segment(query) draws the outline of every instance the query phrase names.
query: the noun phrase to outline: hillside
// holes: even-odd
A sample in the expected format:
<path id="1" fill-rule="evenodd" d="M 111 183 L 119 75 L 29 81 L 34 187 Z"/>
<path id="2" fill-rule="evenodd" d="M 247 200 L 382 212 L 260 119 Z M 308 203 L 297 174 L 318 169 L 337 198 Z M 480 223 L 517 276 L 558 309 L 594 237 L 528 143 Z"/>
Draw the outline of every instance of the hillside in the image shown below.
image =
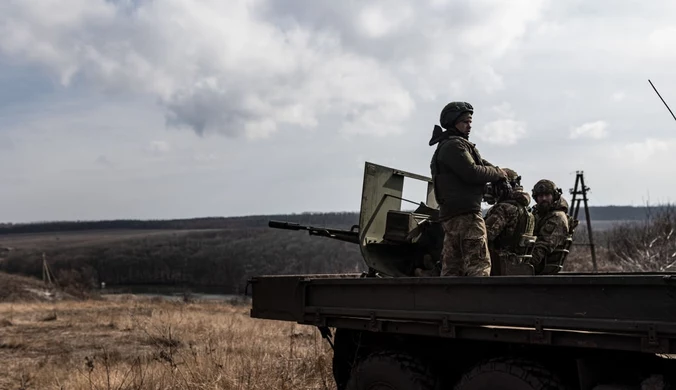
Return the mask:
<path id="1" fill-rule="evenodd" d="M 311 237 L 305 232 L 270 229 L 265 226 L 221 229 L 173 230 L 164 232 L 139 230 L 66 232 L 29 234 L 10 234 L 0 237 L 0 246 L 10 250 L 0 253 L 0 271 L 42 277 L 42 253 L 59 283 L 81 286 L 97 286 L 104 281 L 108 286 L 123 285 L 165 285 L 208 288 L 224 293 L 243 292 L 248 278 L 254 274 L 269 273 L 308 273 L 359 272 L 364 269 L 357 245 L 340 242 L 320 237 Z"/>
<path id="2" fill-rule="evenodd" d="M 4 272 L 0 272 L 0 302 L 46 302 L 58 300 L 68 297 L 68 299 L 74 297 L 57 289 L 50 289 L 38 279 L 24 276 L 8 274 Z"/>
<path id="3" fill-rule="evenodd" d="M 348 228 L 357 222 L 359 213 L 351 212 L 308 213 L 298 214 L 268 215 L 257 215 L 237 217 L 216 217 L 181 219 L 163 220 L 139 220 L 127 219 L 92 221 L 52 221 L 25 223 L 0 223 L 0 235 L 9 234 L 43 233 L 54 232 L 104 230 L 179 230 L 257 228 L 267 227 L 268 220 L 272 219 L 314 224 L 322 224 Z"/>
<path id="4" fill-rule="evenodd" d="M 0 270 L 11 273 L 41 277 L 43 253 L 58 282 L 74 291 L 83 291 L 105 282 L 107 286 L 153 285 L 182 287 L 229 293 L 243 293 L 248 277 L 261 274 L 362 272 L 366 269 L 357 245 L 309 235 L 304 231 L 291 231 L 267 228 L 270 218 L 312 225 L 349 229 L 358 219 L 357 213 L 305 213 L 288 215 L 193 219 L 164 221 L 140 221 L 56 222 L 5 226 L 0 237 Z M 638 270 L 659 269 L 666 266 L 658 261 L 646 265 L 634 259 L 657 249 L 642 247 L 661 234 L 666 234 L 673 218 L 670 208 L 652 209 L 653 214 L 664 213 L 666 226 L 645 223 L 638 217 L 647 213 L 641 208 L 607 208 L 593 211 L 602 218 L 592 221 L 600 270 Z M 585 271 L 592 270 L 589 247 L 579 246 L 573 248 L 566 266 L 566 270 Z M 577 229 L 576 242 L 582 244 L 588 241 L 584 224 Z M 603 217 L 636 222 L 636 227 L 616 220 L 604 220 Z M 673 238 L 666 235 L 664 241 L 668 250 Z"/>

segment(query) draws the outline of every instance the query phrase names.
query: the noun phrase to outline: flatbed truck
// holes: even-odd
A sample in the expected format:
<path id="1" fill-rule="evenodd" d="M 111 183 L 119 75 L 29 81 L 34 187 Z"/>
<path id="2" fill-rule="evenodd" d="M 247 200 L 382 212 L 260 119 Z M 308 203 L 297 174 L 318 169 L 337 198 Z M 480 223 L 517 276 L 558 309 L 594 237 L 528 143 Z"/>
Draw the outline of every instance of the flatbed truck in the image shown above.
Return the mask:
<path id="1" fill-rule="evenodd" d="M 580 273 L 558 272 L 537 275 L 516 266 L 514 274 L 485 277 L 414 276 L 414 269 L 439 263 L 440 237 L 433 220 L 436 207 L 429 186 L 427 204 L 421 203 L 414 212 L 402 212 L 400 203 L 392 203 L 392 198 L 400 200 L 404 177 L 430 181 L 425 177 L 373 164 L 366 163 L 359 225 L 347 230 L 315 228 L 272 221 L 269 226 L 307 230 L 312 234 L 359 244 L 369 272 L 346 274 L 295 275 L 261 275 L 250 279 L 252 299 L 250 317 L 291 322 L 317 327 L 333 348 L 333 373 L 337 390 L 387 389 L 450 390 L 538 390 L 561 389 L 571 390 L 672 389 L 676 380 L 676 273 Z"/>

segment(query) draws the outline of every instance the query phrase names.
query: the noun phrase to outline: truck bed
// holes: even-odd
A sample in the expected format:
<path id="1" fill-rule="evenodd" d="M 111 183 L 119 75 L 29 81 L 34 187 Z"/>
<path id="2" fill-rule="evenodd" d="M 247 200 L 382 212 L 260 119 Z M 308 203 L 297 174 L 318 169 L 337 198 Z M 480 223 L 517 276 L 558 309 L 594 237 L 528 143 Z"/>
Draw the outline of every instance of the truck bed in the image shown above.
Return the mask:
<path id="1" fill-rule="evenodd" d="M 357 274 L 259 276 L 251 279 L 253 300 L 250 317 L 294 322 L 308 325 L 426 336 L 564 346 L 670 354 L 676 353 L 676 273 L 598 274 L 571 273 L 552 276 L 459 277 L 453 278 L 430 277 L 364 278 Z"/>

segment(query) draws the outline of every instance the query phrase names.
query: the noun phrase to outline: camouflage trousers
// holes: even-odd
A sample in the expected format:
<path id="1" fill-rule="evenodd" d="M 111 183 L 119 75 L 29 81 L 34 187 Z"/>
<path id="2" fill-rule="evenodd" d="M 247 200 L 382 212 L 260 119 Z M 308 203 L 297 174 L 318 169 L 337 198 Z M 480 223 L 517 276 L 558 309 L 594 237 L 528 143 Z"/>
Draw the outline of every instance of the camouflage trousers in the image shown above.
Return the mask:
<path id="1" fill-rule="evenodd" d="M 445 233 L 442 252 L 442 265 L 441 276 L 489 276 L 491 269 L 491 260 L 487 242 L 487 233 L 484 219 L 480 213 L 467 213 L 450 218 L 442 223 L 443 229 Z"/>

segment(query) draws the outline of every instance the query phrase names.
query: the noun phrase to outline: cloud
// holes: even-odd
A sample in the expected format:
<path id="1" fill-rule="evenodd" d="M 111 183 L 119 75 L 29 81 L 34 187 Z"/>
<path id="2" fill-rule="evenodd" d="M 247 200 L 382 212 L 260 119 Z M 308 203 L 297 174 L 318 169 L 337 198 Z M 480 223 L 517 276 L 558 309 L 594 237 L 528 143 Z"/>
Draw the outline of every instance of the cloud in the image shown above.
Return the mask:
<path id="1" fill-rule="evenodd" d="M 411 17 L 413 12 L 411 6 L 407 4 L 395 4 L 394 7 L 385 5 L 370 4 L 362 9 L 358 16 L 359 26 L 365 35 L 371 38 L 380 38 L 390 34 L 404 23 L 408 21 L 412 21 Z"/>
<path id="2" fill-rule="evenodd" d="M 526 126 L 524 122 L 517 121 L 510 119 L 503 119 L 490 122 L 483 129 L 479 136 L 480 139 L 493 144 L 504 145 L 515 145 L 519 139 L 523 138 L 526 134 Z"/>
<path id="3" fill-rule="evenodd" d="M 672 152 L 676 146 L 676 141 L 672 139 L 667 140 L 651 138 L 648 138 L 640 142 L 633 142 L 622 145 L 614 149 L 615 153 L 614 156 L 619 160 L 625 163 L 632 164 L 641 164 L 650 162 L 650 161 L 662 163 L 668 163 L 668 161 L 661 161 L 666 157 L 674 156 Z"/>
<path id="4" fill-rule="evenodd" d="M 601 139 L 606 138 L 609 133 L 607 129 L 608 125 L 607 122 L 601 120 L 601 121 L 590 122 L 574 128 L 571 128 L 569 136 L 570 139 L 586 138 L 595 139 Z"/>
<path id="5" fill-rule="evenodd" d="M 508 146 L 514 145 L 527 134 L 527 126 L 525 122 L 514 119 L 515 115 L 509 103 L 504 102 L 500 104 L 492 107 L 490 111 L 501 118 L 490 122 L 477 132 L 477 137 L 484 141 L 493 144 Z"/>
<path id="6" fill-rule="evenodd" d="M 168 142 L 159 140 L 154 140 L 156 141 L 151 141 L 148 146 L 147 149 L 150 153 L 156 155 L 160 155 L 165 154 L 171 151 L 171 146 Z"/>
<path id="7" fill-rule="evenodd" d="M 621 101 L 625 99 L 626 95 L 624 92 L 620 91 L 613 93 L 611 97 L 612 100 L 617 102 Z"/>
<path id="8" fill-rule="evenodd" d="M 663 56 L 669 58 L 673 58 L 674 54 L 673 49 L 676 44 L 676 26 L 669 26 L 656 29 L 649 35 L 648 39 L 649 47 L 654 50 L 650 53 L 654 56 Z"/>
<path id="9" fill-rule="evenodd" d="M 429 175 L 429 136 L 443 106 L 453 100 L 470 101 L 477 109 L 472 134 L 487 159 L 518 170 L 527 186 L 544 177 L 572 188 L 575 170 L 584 170 L 595 204 L 626 204 L 638 200 L 649 190 L 654 197 L 674 193 L 676 185 L 668 180 L 674 160 L 673 120 L 646 80 L 651 79 L 669 103 L 668 85 L 676 84 L 676 51 L 670 50 L 676 3 L 663 0 L 637 6 L 629 0 L 589 2 L 458 0 L 340 2 L 248 0 L 189 2 L 185 0 L 70 0 L 37 2 L 10 0 L 0 5 L 0 180 L 23 179 L 26 183 L 0 192 L 0 216 L 11 219 L 193 216 L 358 208 L 364 160 Z M 109 169 L 94 162 L 103 155 L 115 163 Z M 13 150 L 3 149 L 2 139 L 13 141 Z M 277 189 L 274 199 L 266 195 L 271 186 Z M 167 125 L 183 129 L 167 132 Z M 199 137 L 216 133 L 227 137 Z"/>
<path id="10" fill-rule="evenodd" d="M 94 0 L 69 0 L 64 3 L 11 2 L 0 15 L 0 51 L 10 56 L 41 65 L 57 75 L 65 86 L 86 82 L 106 90 L 152 94 L 166 110 L 167 122 L 170 126 L 189 127 L 199 134 L 215 131 L 232 136 L 244 135 L 254 138 L 265 137 L 286 125 L 315 128 L 323 116 L 334 116 L 349 123 L 342 130 L 353 133 L 384 134 L 396 131 L 400 123 L 410 115 L 415 106 L 413 99 L 392 73 L 376 60 L 345 51 L 338 36 L 329 32 L 312 31 L 293 24 L 283 29 L 258 18 L 252 10 L 261 5 L 258 1 L 208 1 L 197 3 L 181 0 L 131 3 Z"/>
<path id="11" fill-rule="evenodd" d="M 328 123 L 342 123 L 337 132 L 382 136 L 401 132 L 416 108 L 415 98 L 431 99 L 477 87 L 489 94 L 504 89 L 504 79 L 495 67 L 496 61 L 511 49 L 538 17 L 547 1 L 518 0 L 512 3 L 484 1 L 422 5 L 396 0 L 328 5 L 310 0 L 291 0 L 283 3 L 255 0 L 191 2 L 187 0 L 145 1 L 66 0 L 57 3 L 9 2 L 0 16 L 0 52 L 18 61 L 43 67 L 67 86 L 90 85 L 107 92 L 152 95 L 165 110 L 167 126 L 190 128 L 200 135 L 215 132 L 234 137 L 265 138 L 287 126 L 309 129 L 326 128 Z"/>
<path id="12" fill-rule="evenodd" d="M 200 163 L 210 163 L 215 162 L 220 160 L 220 156 L 215 153 L 206 153 L 198 152 L 192 156 L 192 160 L 195 162 Z"/>

